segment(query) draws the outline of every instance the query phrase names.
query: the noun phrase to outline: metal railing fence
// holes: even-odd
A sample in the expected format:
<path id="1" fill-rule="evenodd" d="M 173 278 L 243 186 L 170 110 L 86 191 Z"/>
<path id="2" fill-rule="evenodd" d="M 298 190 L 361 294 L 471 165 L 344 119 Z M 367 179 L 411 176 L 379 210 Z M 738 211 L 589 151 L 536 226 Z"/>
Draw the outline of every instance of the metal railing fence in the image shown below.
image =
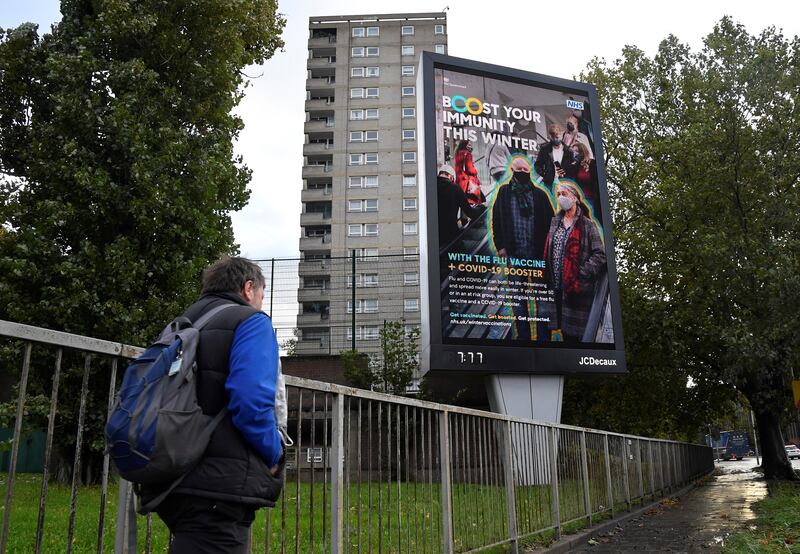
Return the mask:
<path id="1" fill-rule="evenodd" d="M 290 433 L 296 444 L 287 451 L 284 491 L 275 508 L 259 510 L 250 535 L 252 552 L 475 552 L 503 544 L 516 551 L 520 542 L 536 535 L 560 536 L 564 529 L 591 523 L 671 493 L 714 469 L 709 447 L 547 423 L 357 389 L 287 376 Z M 164 552 L 170 536 L 158 518 L 136 516 L 130 487 L 114 475 L 107 456 L 103 456 L 100 485 L 79 486 L 87 440 L 87 422 L 99 415 L 88 413 L 87 404 L 107 414 L 122 372 L 117 369 L 141 351 L 135 347 L 0 321 L 0 347 L 6 360 L 11 349 L 20 351 L 13 439 L 5 492 L 0 552 Z M 30 477 L 15 472 L 25 428 L 46 425 L 46 446 L 43 475 Z M 48 483 L 56 433 L 75 447 L 70 486 Z M 59 387 L 66 374 L 74 374 L 74 384 L 81 383 L 77 414 L 73 417 L 59 407 Z M 43 374 L 50 382 L 48 416 L 30 416 L 31 384 L 41 388 Z M 108 391 L 104 398 L 92 398 L 90 390 Z M 15 370 L 5 366 L 6 377 Z"/>

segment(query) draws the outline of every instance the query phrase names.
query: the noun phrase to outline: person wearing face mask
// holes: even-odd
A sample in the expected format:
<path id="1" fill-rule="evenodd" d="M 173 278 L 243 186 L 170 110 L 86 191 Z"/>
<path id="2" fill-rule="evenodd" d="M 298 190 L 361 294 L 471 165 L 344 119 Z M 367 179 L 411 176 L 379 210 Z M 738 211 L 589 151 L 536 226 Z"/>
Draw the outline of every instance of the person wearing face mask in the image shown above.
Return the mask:
<path id="1" fill-rule="evenodd" d="M 562 127 L 558 124 L 551 124 L 548 128 L 548 132 L 549 142 L 540 147 L 534 166 L 537 172 L 542 178 L 546 185 L 551 186 L 556 179 L 566 178 L 575 179 L 572 153 L 563 143 L 563 137 L 564 133 Z"/>
<path id="2" fill-rule="evenodd" d="M 593 203 L 598 194 L 598 186 L 596 160 L 590 157 L 589 149 L 581 142 L 575 142 L 570 147 L 573 157 L 575 179 L 584 193 L 584 197 L 588 202 Z"/>
<path id="3" fill-rule="evenodd" d="M 574 114 L 567 117 L 566 126 L 566 130 L 562 136 L 562 141 L 565 146 L 569 148 L 577 144 L 583 144 L 587 150 L 588 154 L 586 158 L 591 160 L 594 157 L 592 151 L 591 144 L 587 136 L 579 130 L 580 121 Z"/>
<path id="4" fill-rule="evenodd" d="M 555 297 L 555 312 L 550 322 L 550 330 L 560 329 L 565 342 L 577 342 L 582 339 L 593 302 L 595 284 L 606 269 L 606 258 L 605 249 L 597 227 L 587 216 L 588 210 L 580 203 L 580 194 L 574 183 L 560 182 L 556 189 L 559 212 L 552 218 L 545 244 L 546 277 Z"/>
<path id="5" fill-rule="evenodd" d="M 492 240 L 498 256 L 503 258 L 512 257 L 537 260 L 541 260 L 544 252 L 544 244 L 553 214 L 553 209 L 548 196 L 544 191 L 534 185 L 531 179 L 531 166 L 527 157 L 519 156 L 513 159 L 510 166 L 512 173 L 511 181 L 499 187 L 492 209 L 491 228 Z M 531 340 L 530 324 L 526 321 L 517 323 L 517 338 L 521 340 Z M 514 314 L 519 317 L 528 315 L 528 302 L 522 302 L 514 308 Z"/>

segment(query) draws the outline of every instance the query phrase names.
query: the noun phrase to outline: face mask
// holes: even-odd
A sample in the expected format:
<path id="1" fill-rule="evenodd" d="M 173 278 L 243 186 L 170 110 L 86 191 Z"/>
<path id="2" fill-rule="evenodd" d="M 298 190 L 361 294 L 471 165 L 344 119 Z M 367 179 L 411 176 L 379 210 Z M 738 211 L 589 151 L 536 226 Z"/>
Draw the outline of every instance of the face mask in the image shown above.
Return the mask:
<path id="1" fill-rule="evenodd" d="M 562 144 L 562 138 L 558 137 L 560 138 L 557 138 L 551 139 L 551 143 L 555 146 L 558 146 Z"/>
<path id="2" fill-rule="evenodd" d="M 559 196 L 557 200 L 560 208 L 564 210 L 564 211 L 568 211 L 572 208 L 574 204 L 574 200 L 570 197 L 564 196 Z"/>
<path id="3" fill-rule="evenodd" d="M 573 157 L 577 162 L 581 162 L 583 158 L 579 152 L 573 152 Z"/>
<path id="4" fill-rule="evenodd" d="M 522 184 L 526 184 L 531 183 L 530 173 L 522 171 L 515 171 L 513 175 L 514 175 L 514 180 L 518 183 Z"/>
<path id="5" fill-rule="evenodd" d="M 567 127 L 568 132 L 573 132 L 575 128 L 573 124 L 568 122 Z"/>

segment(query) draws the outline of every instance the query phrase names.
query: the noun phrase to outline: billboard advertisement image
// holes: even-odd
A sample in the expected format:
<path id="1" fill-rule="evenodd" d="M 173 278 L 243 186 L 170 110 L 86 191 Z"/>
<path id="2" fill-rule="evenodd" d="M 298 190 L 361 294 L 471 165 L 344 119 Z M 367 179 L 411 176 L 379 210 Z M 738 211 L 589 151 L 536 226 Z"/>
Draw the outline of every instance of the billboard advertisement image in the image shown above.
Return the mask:
<path id="1" fill-rule="evenodd" d="M 427 272 L 423 297 L 431 319 L 422 330 L 427 369 L 484 369 L 488 371 L 577 372 L 625 371 L 618 297 L 595 93 L 592 86 L 449 57 L 425 53 L 421 62 L 419 107 L 424 169 L 423 236 Z"/>

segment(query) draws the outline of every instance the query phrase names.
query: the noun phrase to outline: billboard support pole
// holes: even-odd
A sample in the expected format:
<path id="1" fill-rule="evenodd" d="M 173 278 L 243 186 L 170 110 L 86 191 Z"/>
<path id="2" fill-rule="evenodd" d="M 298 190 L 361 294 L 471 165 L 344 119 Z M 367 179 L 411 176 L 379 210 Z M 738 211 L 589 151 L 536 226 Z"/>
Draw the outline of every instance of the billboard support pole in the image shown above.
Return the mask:
<path id="1" fill-rule="evenodd" d="M 560 375 L 517 374 L 499 374 L 487 376 L 485 384 L 492 412 L 553 423 L 560 423 L 564 382 L 564 377 Z"/>

